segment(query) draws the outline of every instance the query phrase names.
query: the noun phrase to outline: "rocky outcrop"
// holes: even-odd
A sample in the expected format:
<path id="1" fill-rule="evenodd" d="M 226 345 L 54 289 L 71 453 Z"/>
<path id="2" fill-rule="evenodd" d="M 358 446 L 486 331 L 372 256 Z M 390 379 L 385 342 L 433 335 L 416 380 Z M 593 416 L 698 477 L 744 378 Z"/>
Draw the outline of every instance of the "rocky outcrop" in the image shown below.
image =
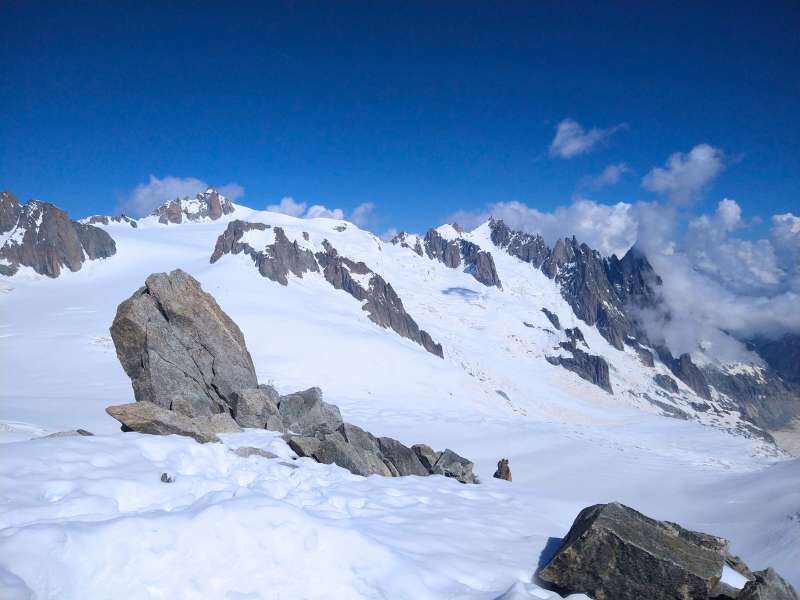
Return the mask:
<path id="1" fill-rule="evenodd" d="M 777 339 L 757 338 L 748 340 L 748 346 L 761 357 L 772 371 L 786 382 L 800 386 L 800 334 L 787 333 Z"/>
<path id="2" fill-rule="evenodd" d="M 399 245 L 402 247 L 411 249 L 420 256 L 423 256 L 423 250 L 421 240 L 419 236 L 402 231 L 389 240 L 392 245 Z"/>
<path id="3" fill-rule="evenodd" d="M 800 412 L 800 385 L 785 381 L 769 368 L 751 366 L 744 369 L 709 367 L 702 368 L 702 373 L 708 384 L 736 402 L 743 418 L 759 427 L 768 430 L 776 430 L 790 423 Z"/>
<path id="4" fill-rule="evenodd" d="M 93 225 L 126 224 L 133 228 L 138 228 L 138 222 L 134 219 L 124 214 L 112 216 L 104 215 L 94 215 L 79 220 L 80 223 Z"/>
<path id="5" fill-rule="evenodd" d="M 667 375 L 659 373 L 653 376 L 654 381 L 658 386 L 667 391 L 673 393 L 678 393 L 679 389 L 677 384 L 675 380 Z"/>
<path id="6" fill-rule="evenodd" d="M 660 359 L 672 372 L 676 377 L 682 381 L 699 396 L 707 400 L 711 398 L 710 390 L 706 379 L 703 373 L 694 363 L 690 355 L 686 352 L 675 359 L 671 353 L 665 346 L 659 346 L 655 348 Z"/>
<path id="7" fill-rule="evenodd" d="M 776 572 L 771 567 L 765 570 L 754 572 L 753 575 L 754 579 L 746 584 L 737 597 L 737 600 L 800 600 L 797 593 L 791 585 L 787 582 Z"/>
<path id="8" fill-rule="evenodd" d="M 277 392 L 272 386 L 260 385 L 256 388 L 245 389 L 233 392 L 231 396 L 231 414 L 238 424 L 243 427 L 266 429 L 277 431 L 285 431 L 285 427 L 281 416 L 278 410 L 278 405 L 280 398 Z"/>
<path id="9" fill-rule="evenodd" d="M 561 330 L 561 325 L 558 316 L 546 308 L 541 308 L 542 311 L 546 316 L 556 330 Z"/>
<path id="10" fill-rule="evenodd" d="M 236 220 L 231 222 L 217 241 L 210 260 L 213 264 L 226 254 L 236 254 L 243 253 L 251 257 L 262 275 L 283 285 L 288 285 L 288 273 L 300 277 L 309 272 L 320 273 L 336 289 L 344 291 L 363 304 L 362 308 L 373 322 L 419 344 L 429 352 L 443 358 L 442 346 L 435 342 L 427 331 L 420 329 L 417 323 L 406 311 L 400 298 L 391 285 L 364 263 L 355 261 L 343 256 L 325 239 L 322 244 L 324 251 L 313 252 L 301 246 L 296 240 L 290 242 L 282 228 L 260 223 L 252 223 Z M 275 240 L 258 250 L 246 241 L 245 234 L 252 231 L 272 232 Z"/>
<path id="11" fill-rule="evenodd" d="M 491 254 L 481 249 L 475 244 L 461 238 L 450 240 L 446 239 L 435 229 L 429 229 L 424 238 L 424 249 L 428 257 L 441 263 L 450 268 L 455 269 L 464 264 L 464 272 L 471 274 L 476 280 L 488 287 L 494 286 L 502 289 L 502 285 Z"/>
<path id="12" fill-rule="evenodd" d="M 107 232 L 92 225 L 71 221 L 66 212 L 49 203 L 31 200 L 22 206 L 11 192 L 2 192 L 0 196 L 0 232 L 5 240 L 0 248 L 0 274 L 12 276 L 23 266 L 31 267 L 37 273 L 56 278 L 64 267 L 72 271 L 78 271 L 85 261 L 110 257 L 116 253 L 116 244 Z"/>
<path id="13" fill-rule="evenodd" d="M 429 446 L 422 444 L 411 446 L 420 461 L 429 473 L 441 475 L 456 479 L 462 483 L 477 483 L 477 479 L 473 472 L 474 467 L 473 463 L 455 453 L 449 449 L 439 452 L 435 451 Z"/>
<path id="14" fill-rule="evenodd" d="M 497 469 L 493 475 L 493 478 L 499 479 L 507 481 L 512 481 L 512 476 L 510 468 L 508 459 L 503 458 L 498 462 Z"/>
<path id="15" fill-rule="evenodd" d="M 491 241 L 499 248 L 539 269 L 558 283 L 563 297 L 570 305 L 577 316 L 589 325 L 596 325 L 601 334 L 617 349 L 622 349 L 626 339 L 642 334 L 636 319 L 637 308 L 652 306 L 658 297 L 658 288 L 661 282 L 644 254 L 635 247 L 630 249 L 621 260 L 614 256 L 608 259 L 573 238 L 559 239 L 551 250 L 540 236 L 510 230 L 502 220 L 490 219 Z"/>
<path id="16" fill-rule="evenodd" d="M 175 271 L 150 275 L 143 286 L 120 305 L 110 330 L 117 354 L 125 371 L 131 379 L 136 401 L 147 401 L 189 417 L 204 416 L 230 411 L 236 404 L 234 393 L 258 387 L 254 367 L 240 329 L 217 304 L 213 297 L 203 291 L 199 283 L 184 271 Z"/>
<path id="17" fill-rule="evenodd" d="M 228 199 L 213 188 L 209 188 L 194 198 L 186 197 L 182 199 L 178 198 L 167 202 L 154 210 L 151 214 L 158 217 L 159 222 L 163 224 L 181 224 L 184 220 L 192 222 L 200 221 L 206 219 L 215 220 L 234 211 L 234 206 Z"/>
<path id="18" fill-rule="evenodd" d="M 559 365 L 608 392 L 613 394 L 609 373 L 609 368 L 605 359 L 600 356 L 590 354 L 577 347 L 577 338 L 560 344 L 561 348 L 571 353 L 573 357 L 557 356 L 546 356 L 546 360 L 554 365 Z"/>
<path id="19" fill-rule="evenodd" d="M 725 539 L 687 530 L 674 523 L 657 521 L 621 504 L 612 503 L 592 506 L 581 511 L 555 555 L 539 573 L 539 578 L 551 584 L 561 593 L 585 593 L 597 600 L 695 600 L 708 599 L 720 579 L 728 544 Z"/>
<path id="20" fill-rule="evenodd" d="M 168 435 L 172 434 L 190 437 L 201 443 L 218 442 L 217 433 L 240 431 L 238 425 L 227 413 L 221 413 L 204 417 L 191 418 L 148 401 L 138 401 L 130 404 L 110 406 L 106 408 L 106 412 L 122 424 L 122 430 L 157 435 Z"/>
<path id="21" fill-rule="evenodd" d="M 539 269 L 550 255 L 550 251 L 541 235 L 533 235 L 518 231 L 513 231 L 501 220 L 490 219 L 489 225 L 491 232 L 490 237 L 495 246 L 506 250 L 508 254 L 530 264 Z"/>

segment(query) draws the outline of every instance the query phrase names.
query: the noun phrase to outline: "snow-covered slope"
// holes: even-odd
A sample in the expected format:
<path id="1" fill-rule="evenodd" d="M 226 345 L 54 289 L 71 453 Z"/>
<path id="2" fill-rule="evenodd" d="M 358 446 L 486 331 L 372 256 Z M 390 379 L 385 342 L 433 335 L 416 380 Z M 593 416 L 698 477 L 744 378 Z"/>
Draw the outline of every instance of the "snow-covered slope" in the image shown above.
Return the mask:
<path id="1" fill-rule="evenodd" d="M 116 240 L 117 254 L 51 280 L 24 269 L 12 278 L 0 278 L 0 436 L 15 444 L 1 446 L 0 545 L 0 581 L 19 577 L 42 598 L 105 597 L 114 589 L 126 597 L 496 598 L 517 581 L 529 581 L 549 540 L 564 535 L 578 510 L 588 504 L 618 499 L 658 518 L 733 538 L 733 549 L 757 569 L 771 564 L 796 583 L 800 580 L 800 501 L 788 482 L 798 481 L 797 461 L 769 466 L 785 457 L 768 442 L 743 436 L 739 415 L 718 405 L 711 411 L 694 410 L 695 394 L 679 381 L 679 393 L 666 395 L 653 383 L 653 373 L 669 373 L 661 363 L 646 369 L 634 348 L 615 349 L 597 330 L 578 320 L 553 281 L 527 263 L 494 248 L 487 225 L 469 233 L 439 227 L 441 237 L 463 239 L 491 252 L 502 287 L 484 285 L 471 274 L 415 252 L 416 238 L 406 245 L 386 243 L 350 223 L 328 219 L 299 219 L 238 206 L 218 219 L 165 225 L 154 215 L 138 222 L 99 224 Z M 177 268 L 190 272 L 242 328 L 261 382 L 271 382 L 283 393 L 317 384 L 348 420 L 379 435 L 451 448 L 474 461 L 483 484 L 469 488 L 441 478 L 359 479 L 336 467 L 300 462 L 297 470 L 273 461 L 238 458 L 222 446 L 200 446 L 188 440 L 121 434 L 104 407 L 133 400 L 130 384 L 118 362 L 108 330 L 118 304 L 141 285 L 148 274 Z M 331 286 L 320 273 L 290 274 L 286 287 L 259 274 L 251 256 L 226 254 L 212 264 L 208 261 L 219 237 L 233 219 L 279 226 L 298 247 L 321 253 L 325 239 L 344 257 L 363 262 L 396 290 L 408 314 L 443 347 L 443 359 L 374 322 L 352 296 Z M 606 359 L 614 395 L 547 361 L 566 339 L 563 329 L 578 326 L 588 351 Z M 287 455 L 288 449 L 265 432 L 229 435 L 227 445 L 259 444 Z M 37 434 L 80 426 L 101 436 L 25 441 Z M 490 479 L 499 458 L 509 457 L 514 483 Z M 261 249 L 275 241 L 269 230 L 246 232 L 248 244 Z M 691 421 L 666 418 L 654 398 L 693 417 Z M 54 567 L 43 572 L 32 558 L 47 550 Z M 166 470 L 179 476 L 170 487 L 157 479 Z M 557 315 L 563 331 L 557 331 L 541 308 Z M 317 568 L 325 587 L 303 575 Z M 778 500 L 762 507 L 763 499 L 778 494 Z"/>

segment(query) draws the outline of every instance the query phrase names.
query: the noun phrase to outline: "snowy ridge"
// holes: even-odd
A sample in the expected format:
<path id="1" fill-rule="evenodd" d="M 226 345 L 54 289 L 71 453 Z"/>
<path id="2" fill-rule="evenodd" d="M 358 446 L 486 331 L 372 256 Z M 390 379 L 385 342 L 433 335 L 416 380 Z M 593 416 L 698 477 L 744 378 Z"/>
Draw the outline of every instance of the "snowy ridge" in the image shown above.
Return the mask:
<path id="1" fill-rule="evenodd" d="M 708 411 L 697 410 L 698 396 L 679 380 L 677 394 L 655 386 L 653 373 L 670 374 L 661 362 L 645 369 L 634 347 L 617 348 L 577 317 L 552 278 L 492 245 L 488 224 L 470 232 L 439 232 L 490 251 L 504 287 L 484 286 L 471 275 L 414 251 L 420 236 L 404 235 L 406 245 L 387 243 L 350 223 L 333 219 L 300 219 L 236 205 L 230 213 L 165 227 L 157 215 L 138 220 L 138 227 L 114 227 L 117 255 L 51 279 L 40 276 L 0 278 L 0 371 L 0 438 L 11 442 L 0 474 L 0 597 L 21 598 L 30 589 L 40 598 L 101 597 L 108 589 L 129 598 L 275 598 L 449 599 L 558 598 L 530 582 L 549 540 L 563 536 L 581 507 L 618 499 L 652 516 L 732 539 L 732 549 L 756 569 L 772 565 L 791 581 L 800 583 L 800 528 L 795 491 L 800 461 L 791 461 L 762 439 L 723 432 L 744 433 L 740 416 L 715 391 Z M 176 268 L 190 272 L 243 330 L 260 381 L 273 383 L 283 393 L 318 385 L 350 422 L 410 444 L 423 439 L 438 447 L 454 447 L 475 462 L 482 484 L 468 487 L 440 478 L 358 478 L 337 467 L 290 459 L 291 450 L 265 430 L 226 435 L 223 445 L 199 445 L 188 439 L 122 434 L 104 408 L 133 400 L 130 384 L 117 359 L 107 331 L 118 305 L 152 273 Z M 410 315 L 443 346 L 444 360 L 371 321 L 358 303 L 317 276 L 289 276 L 287 287 L 259 275 L 250 257 L 240 254 L 208 263 L 217 239 L 234 219 L 280 227 L 290 241 L 312 252 L 323 251 L 325 239 L 345 258 L 363 262 L 393 286 Z M 608 361 L 613 395 L 544 359 L 559 352 L 571 327 L 580 327 L 590 352 Z M 240 458 L 229 449 L 246 445 L 269 449 L 280 459 Z M 27 440 L 43 433 L 81 427 L 97 436 Z M 491 479 L 500 457 L 509 457 L 514 483 Z M 263 248 L 275 242 L 268 230 L 247 232 L 249 245 Z M 653 399 L 684 412 L 691 420 L 670 419 Z M 541 309 L 557 315 L 562 329 L 557 330 Z M 175 476 L 175 484 L 160 483 L 162 471 Z"/>

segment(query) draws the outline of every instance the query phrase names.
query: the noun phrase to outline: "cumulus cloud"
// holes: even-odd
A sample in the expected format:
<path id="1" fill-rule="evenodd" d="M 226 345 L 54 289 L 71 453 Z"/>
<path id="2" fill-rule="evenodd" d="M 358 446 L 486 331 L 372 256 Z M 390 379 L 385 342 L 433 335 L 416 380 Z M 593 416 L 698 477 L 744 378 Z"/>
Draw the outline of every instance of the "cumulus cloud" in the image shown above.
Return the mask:
<path id="1" fill-rule="evenodd" d="M 549 148 L 550 157 L 569 159 L 589 152 L 602 142 L 606 140 L 615 132 L 626 127 L 624 123 L 607 129 L 592 128 L 588 131 L 574 119 L 566 118 L 557 125 L 555 136 Z"/>
<path id="2" fill-rule="evenodd" d="M 329 208 L 324 205 L 316 204 L 309 206 L 304 202 L 298 202 L 294 198 L 286 196 L 277 204 L 272 204 L 265 207 L 268 211 L 281 213 L 300 218 L 328 218 L 342 220 L 348 216 L 342 208 Z M 374 202 L 366 202 L 357 206 L 348 217 L 352 222 L 360 227 L 364 227 L 371 222 L 375 208 Z"/>
<path id="3" fill-rule="evenodd" d="M 364 202 L 356 207 L 351 214 L 349 220 L 359 227 L 365 227 L 369 225 L 373 218 L 375 206 L 373 202 Z"/>
<path id="4" fill-rule="evenodd" d="M 631 204 L 621 202 L 614 205 L 601 204 L 587 199 L 577 199 L 570 205 L 558 207 L 553 212 L 544 212 L 517 201 L 499 202 L 489 205 L 485 210 L 475 211 L 460 211 L 447 218 L 448 222 L 457 222 L 467 228 L 473 228 L 491 217 L 504 220 L 509 227 L 530 233 L 539 233 L 549 245 L 553 245 L 558 238 L 575 235 L 578 239 L 605 254 L 623 254 L 636 242 L 637 226 Z"/>
<path id="5" fill-rule="evenodd" d="M 148 182 L 138 185 L 124 198 L 118 204 L 118 211 L 135 216 L 144 216 L 149 214 L 156 208 L 165 202 L 177 198 L 192 197 L 206 190 L 209 186 L 208 182 L 192 177 L 184 178 L 169 176 L 160 179 L 150 174 Z M 230 183 L 218 188 L 220 192 L 233 200 L 240 197 L 244 194 L 244 188 L 236 183 Z"/>
<path id="6" fill-rule="evenodd" d="M 271 212 L 276 212 L 295 217 L 300 217 L 305 213 L 307 205 L 302 202 L 297 202 L 291 197 L 286 196 L 282 198 L 278 204 L 267 205 L 266 209 Z"/>
<path id="7" fill-rule="evenodd" d="M 625 162 L 609 165 L 598 175 L 585 178 L 581 183 L 585 186 L 589 186 L 595 188 L 600 188 L 609 186 L 618 183 L 624 174 L 632 172 L 632 170 Z"/>
<path id="8" fill-rule="evenodd" d="M 344 211 L 339 208 L 330 209 L 323 205 L 313 205 L 308 208 L 303 218 L 319 218 L 344 219 Z"/>
<path id="9" fill-rule="evenodd" d="M 680 204 L 685 204 L 693 200 L 724 168 L 724 155 L 721 150 L 708 144 L 699 144 L 694 147 L 686 154 L 679 152 L 673 153 L 668 159 L 664 167 L 655 167 L 642 178 L 642 186 L 649 191 L 665 194 L 673 201 Z"/>

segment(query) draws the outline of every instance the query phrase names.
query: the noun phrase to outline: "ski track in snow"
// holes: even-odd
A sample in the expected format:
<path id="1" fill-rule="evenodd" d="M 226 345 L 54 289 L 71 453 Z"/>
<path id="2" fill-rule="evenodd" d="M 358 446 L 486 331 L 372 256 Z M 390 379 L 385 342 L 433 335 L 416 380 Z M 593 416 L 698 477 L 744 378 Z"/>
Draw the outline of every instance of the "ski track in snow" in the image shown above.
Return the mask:
<path id="1" fill-rule="evenodd" d="M 145 218 L 138 227 L 108 225 L 119 254 L 50 281 L 25 269 L 12 279 L 0 277 L 0 439 L 10 443 L 0 446 L 0 597 L 24 598 L 31 589 L 38 598 L 375 598 L 478 598 L 558 598 L 530 582 L 543 551 L 567 531 L 578 511 L 586 505 L 618 499 L 652 516 L 732 539 L 732 549 L 756 569 L 771 565 L 797 586 L 800 577 L 800 461 L 785 461 L 766 444 L 701 425 L 660 416 L 653 406 L 621 391 L 626 388 L 649 389 L 634 352 L 613 350 L 596 331 L 577 320 L 550 279 L 487 244 L 487 231 L 479 229 L 469 238 L 492 252 L 504 289 L 486 288 L 464 273 L 379 240 L 349 223 L 341 233 L 331 219 L 302 220 L 241 208 L 216 222 L 164 226 Z M 122 434 L 104 410 L 107 405 L 133 401 L 130 384 L 116 358 L 108 332 L 117 304 L 139 287 L 149 273 L 181 267 L 195 276 L 242 328 L 261 382 L 274 384 L 283 393 L 318 384 L 346 419 L 377 434 L 449 448 L 475 461 L 482 484 L 468 487 L 440 477 L 364 478 L 304 459 L 291 462 L 289 449 L 269 431 L 225 435 L 225 444 L 200 445 L 189 439 Z M 281 226 L 291 240 L 308 231 L 312 248 L 327 238 L 342 255 L 364 262 L 394 286 L 410 315 L 444 347 L 445 361 L 370 321 L 358 303 L 314 274 L 290 279 L 287 288 L 261 277 L 247 256 L 225 256 L 213 266 L 207 263 L 217 237 L 233 217 Z M 615 397 L 542 359 L 560 340 L 540 307 L 554 311 L 564 327 L 580 326 L 592 351 L 608 358 Z M 282 459 L 240 458 L 229 449 L 250 444 L 274 451 Z M 80 427 L 99 433 L 96 437 L 32 439 L 49 432 Z M 509 457 L 514 480 L 511 484 L 490 478 L 499 457 Z M 160 483 L 162 471 L 177 476 L 174 484 Z"/>

